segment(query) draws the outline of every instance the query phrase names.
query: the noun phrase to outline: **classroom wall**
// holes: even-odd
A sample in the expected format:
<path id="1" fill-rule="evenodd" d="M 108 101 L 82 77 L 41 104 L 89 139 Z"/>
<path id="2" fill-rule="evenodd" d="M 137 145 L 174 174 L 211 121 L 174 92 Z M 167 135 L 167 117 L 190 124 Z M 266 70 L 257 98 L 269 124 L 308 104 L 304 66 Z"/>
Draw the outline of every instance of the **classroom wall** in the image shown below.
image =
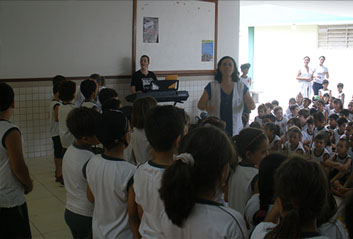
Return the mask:
<path id="1" fill-rule="evenodd" d="M 53 155 L 52 142 L 50 137 L 49 122 L 49 103 L 52 96 L 52 89 L 51 82 L 47 81 L 33 81 L 29 80 L 25 82 L 8 82 L 14 89 L 15 93 L 16 107 L 11 121 L 18 125 L 21 129 L 24 142 L 24 152 L 25 158 L 30 158 L 47 157 Z M 219 18 L 218 23 L 218 59 L 225 55 L 229 55 L 238 60 L 239 8 L 239 1 L 226 1 L 220 0 L 219 5 L 218 14 Z M 184 108 L 189 115 L 192 122 L 200 112 L 197 108 L 197 102 L 208 82 L 213 81 L 213 76 L 179 76 L 180 83 L 179 89 L 188 91 L 190 96 L 187 102 L 183 104 L 177 104 L 178 107 Z M 116 89 L 124 104 L 124 97 L 129 94 L 129 90 L 130 78 L 107 79 L 107 86 Z M 55 64 L 50 67 L 57 70 L 50 71 L 50 76 L 61 73 L 66 76 L 72 76 L 58 70 Z M 86 4 L 82 1 L 66 1 L 67 7 L 70 8 L 70 4 Z M 14 53 L 19 59 L 23 53 L 24 58 L 27 53 L 23 50 Z M 43 4 L 35 1 L 30 1 L 25 4 L 31 4 L 32 9 L 35 9 L 36 4 Z M 102 73 L 96 68 L 92 66 L 92 70 L 86 73 L 88 75 L 95 72 Z M 10 25 L 12 20 L 10 15 L 7 15 L 7 19 L 2 18 Z M 110 4 L 104 1 L 94 3 L 99 4 L 104 8 L 105 4 Z M 132 19 L 126 19 L 126 23 L 132 24 Z M 93 25 L 91 32 L 99 31 Z M 35 77 L 35 72 L 32 72 L 28 77 Z M 0 59 L 1 57 L 1 35 L 0 33 Z M 26 31 L 26 29 L 16 29 L 16 32 L 22 31 Z M 23 14 L 33 15 L 33 11 L 29 13 L 23 12 Z M 130 44 L 123 47 L 131 48 Z M 80 40 L 74 43 L 80 45 Z M 45 51 L 45 45 L 43 45 L 43 51 Z M 74 81 L 79 85 L 80 81 Z M 81 58 L 82 62 L 87 59 Z M 23 46 L 24 49 L 30 46 Z M 115 30 L 119 33 L 119 28 Z M 0 8 L 0 14 L 3 9 Z M 21 25 L 16 26 L 21 28 Z M 105 64 L 106 62 L 100 63 Z"/>

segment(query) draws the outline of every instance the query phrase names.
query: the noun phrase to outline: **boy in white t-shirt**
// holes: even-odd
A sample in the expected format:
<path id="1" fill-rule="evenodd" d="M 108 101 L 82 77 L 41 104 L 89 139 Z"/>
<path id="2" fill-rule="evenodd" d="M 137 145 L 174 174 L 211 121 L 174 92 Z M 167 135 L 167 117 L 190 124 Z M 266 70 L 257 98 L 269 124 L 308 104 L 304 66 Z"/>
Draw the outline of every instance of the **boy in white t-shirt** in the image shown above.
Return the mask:
<path id="1" fill-rule="evenodd" d="M 142 214 L 140 214 L 141 220 L 139 231 L 143 238 L 163 238 L 162 233 L 161 221 L 165 212 L 164 205 L 159 195 L 159 190 L 161 186 L 161 182 L 162 176 L 166 168 L 173 163 L 173 156 L 176 151 L 184 131 L 184 119 L 180 111 L 176 107 L 169 105 L 164 106 L 157 106 L 151 109 L 146 116 L 145 129 L 146 135 L 149 142 L 152 147 L 152 160 L 146 162 L 138 167 L 134 176 L 134 185 L 135 199 Z"/>
<path id="2" fill-rule="evenodd" d="M 14 94 L 13 88 L 5 83 L 0 83 L 0 138 L 1 142 L 0 147 L 0 238 L 31 238 L 31 233 L 28 215 L 26 200 L 24 195 L 32 191 L 33 187 L 32 181 L 29 174 L 28 168 L 24 160 L 21 135 L 19 128 L 11 123 L 10 119 L 15 107 Z"/>
<path id="3" fill-rule="evenodd" d="M 70 145 L 65 154 L 63 161 L 63 175 L 65 183 L 66 195 L 66 201 L 65 220 L 71 231 L 73 238 L 89 238 L 92 234 L 92 219 L 94 204 L 88 201 L 86 194 L 87 192 L 87 181 L 84 174 L 81 172 L 83 167 L 94 154 L 91 146 L 94 145 L 99 144 L 99 142 L 95 135 L 95 121 L 99 114 L 96 110 L 83 107 L 72 109 L 67 118 L 67 125 L 70 132 L 74 135 L 75 139 L 74 143 Z"/>
<path id="4" fill-rule="evenodd" d="M 248 73 L 251 66 L 251 64 L 247 63 L 246 64 L 242 64 L 240 67 L 242 73 L 240 77 L 240 79 L 248 88 L 249 90 L 252 85 L 252 81 L 251 77 L 248 76 Z"/>
<path id="5" fill-rule="evenodd" d="M 64 153 L 68 147 L 73 143 L 74 139 L 74 137 L 69 131 L 66 124 L 67 115 L 69 114 L 71 110 L 75 108 L 74 104 L 72 103 L 75 97 L 76 88 L 76 84 L 72 81 L 63 81 L 59 88 L 59 98 L 62 102 L 62 105 L 60 105 L 58 112 L 59 129 L 59 133 L 60 139 L 63 149 Z"/>
<path id="6" fill-rule="evenodd" d="M 88 184 L 87 193 L 88 200 L 94 203 L 94 207 L 92 225 L 92 230 L 93 238 L 116 238 L 121 239 L 140 238 L 138 231 L 138 223 L 139 221 L 132 186 L 133 178 L 136 168 L 134 165 L 124 160 L 124 151 L 130 142 L 130 127 L 128 121 L 122 112 L 117 110 L 108 110 L 99 116 L 96 122 L 96 135 L 98 139 L 104 146 L 104 154 L 93 156 L 84 167 L 83 170 L 86 174 Z"/>
<path id="7" fill-rule="evenodd" d="M 91 79 L 87 79 L 83 81 L 82 81 L 80 85 L 80 90 L 85 99 L 81 106 L 94 109 L 97 111 L 99 110 L 97 104 L 96 105 L 95 100 L 97 97 L 98 91 L 98 87 L 97 82 Z"/>
<path id="8" fill-rule="evenodd" d="M 58 92 L 60 84 L 64 81 L 65 81 L 65 77 L 61 76 L 62 75 L 58 75 L 53 78 L 53 93 L 54 95 L 49 105 L 49 112 L 50 128 L 50 132 L 53 143 L 54 151 L 55 176 L 57 182 L 59 182 L 63 184 L 62 169 L 62 165 L 63 153 L 62 145 L 60 139 L 59 133 L 58 112 L 59 107 L 61 104 L 61 102 L 59 98 L 59 92 Z"/>

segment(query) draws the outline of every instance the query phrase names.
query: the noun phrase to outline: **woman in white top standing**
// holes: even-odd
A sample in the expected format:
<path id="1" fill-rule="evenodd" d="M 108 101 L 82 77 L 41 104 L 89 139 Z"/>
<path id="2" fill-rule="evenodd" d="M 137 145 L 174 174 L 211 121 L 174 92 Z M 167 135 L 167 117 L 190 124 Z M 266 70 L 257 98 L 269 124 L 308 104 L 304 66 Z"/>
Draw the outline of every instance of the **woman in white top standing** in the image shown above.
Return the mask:
<path id="1" fill-rule="evenodd" d="M 180 154 L 174 157 L 175 162 L 165 170 L 162 180 L 160 191 L 160 195 L 165 207 L 166 215 L 177 227 L 173 227 L 165 222 L 168 220 L 162 220 L 162 231 L 165 238 L 178 238 L 182 239 L 209 238 L 219 239 L 224 238 L 247 238 L 248 235 L 244 219 L 240 213 L 230 208 L 224 206 L 216 201 L 218 197 L 226 186 L 227 179 L 229 174 L 229 164 L 232 159 L 235 159 L 235 153 L 231 143 L 227 135 L 217 128 L 212 126 L 202 127 L 193 130 L 182 139 L 179 149 Z"/>
<path id="2" fill-rule="evenodd" d="M 319 90 L 323 88 L 323 82 L 324 80 L 329 78 L 328 68 L 323 65 L 323 64 L 325 61 L 325 56 L 320 56 L 319 59 L 319 66 L 315 68 L 313 75 L 313 83 L 312 87 L 313 89 L 314 95 L 319 95 Z"/>
<path id="3" fill-rule="evenodd" d="M 307 56 L 305 56 L 304 59 L 304 66 L 300 68 L 297 74 L 297 76 L 296 78 L 299 84 L 299 91 L 303 96 L 305 98 L 310 98 L 311 96 L 311 82 L 313 79 L 313 73 L 312 68 L 311 70 L 309 66 L 310 58 Z"/>

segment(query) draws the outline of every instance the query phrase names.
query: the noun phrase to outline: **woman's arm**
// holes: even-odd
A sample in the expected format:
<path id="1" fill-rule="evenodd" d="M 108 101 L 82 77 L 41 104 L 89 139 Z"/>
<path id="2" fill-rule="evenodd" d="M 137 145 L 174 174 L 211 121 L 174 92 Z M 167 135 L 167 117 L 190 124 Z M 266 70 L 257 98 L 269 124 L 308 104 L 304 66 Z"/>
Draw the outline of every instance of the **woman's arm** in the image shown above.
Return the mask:
<path id="1" fill-rule="evenodd" d="M 249 91 L 248 90 L 244 96 L 244 100 L 245 104 L 246 105 L 248 109 L 253 110 L 256 108 L 255 103 L 251 96 L 250 95 Z"/>
<path id="2" fill-rule="evenodd" d="M 197 105 L 200 110 L 206 110 L 207 112 L 207 107 L 208 109 L 207 105 L 209 98 L 208 94 L 206 90 L 205 89 L 200 99 L 199 100 L 198 105 Z"/>

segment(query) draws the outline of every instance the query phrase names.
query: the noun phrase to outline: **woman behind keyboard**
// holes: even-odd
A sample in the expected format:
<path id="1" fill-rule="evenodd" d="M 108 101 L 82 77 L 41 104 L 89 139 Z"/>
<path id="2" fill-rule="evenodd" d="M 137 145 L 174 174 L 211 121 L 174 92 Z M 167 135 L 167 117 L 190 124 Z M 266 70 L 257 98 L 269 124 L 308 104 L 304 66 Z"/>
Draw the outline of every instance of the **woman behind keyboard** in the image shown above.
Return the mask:
<path id="1" fill-rule="evenodd" d="M 130 88 L 131 93 L 133 94 L 138 93 L 142 93 L 151 90 L 152 85 L 151 82 L 157 79 L 154 73 L 150 71 L 148 71 L 148 68 L 150 61 L 149 57 L 146 55 L 142 55 L 140 59 L 140 63 L 141 69 L 135 72 L 132 77 Z"/>

